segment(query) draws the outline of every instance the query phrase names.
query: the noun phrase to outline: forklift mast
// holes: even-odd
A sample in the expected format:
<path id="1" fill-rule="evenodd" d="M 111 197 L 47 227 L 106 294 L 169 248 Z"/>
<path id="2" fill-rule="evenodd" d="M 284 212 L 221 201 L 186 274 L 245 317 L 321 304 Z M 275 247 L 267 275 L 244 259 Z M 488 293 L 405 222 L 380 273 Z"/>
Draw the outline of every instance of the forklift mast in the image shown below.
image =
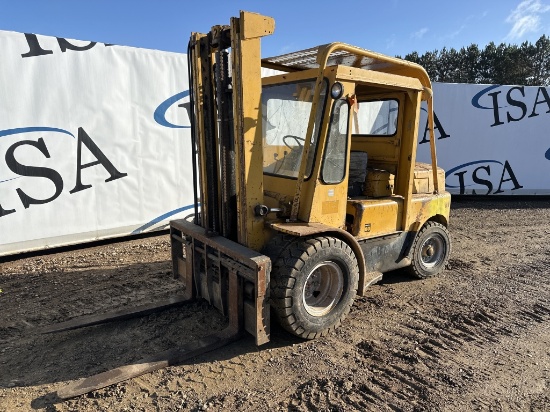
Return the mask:
<path id="1" fill-rule="evenodd" d="M 261 249 L 264 241 L 262 218 L 255 215 L 253 208 L 263 202 L 262 120 L 261 101 L 261 61 L 260 38 L 274 33 L 274 19 L 256 14 L 241 11 L 239 18 L 232 18 L 229 26 L 214 26 L 208 34 L 193 33 L 188 47 L 191 116 L 193 147 L 197 148 L 198 164 L 193 169 L 195 173 L 198 169 L 200 193 L 195 193 L 195 210 L 198 211 L 198 194 L 201 202 L 200 213 L 196 213 L 196 223 L 204 228 L 210 235 L 219 235 L 255 250 Z"/>
<path id="2" fill-rule="evenodd" d="M 269 279 L 272 261 L 260 252 L 264 242 L 264 220 L 254 212 L 255 206 L 261 204 L 264 196 L 262 158 L 261 63 L 260 38 L 274 32 L 274 19 L 257 14 L 242 11 L 239 18 L 231 18 L 230 25 L 214 26 L 208 34 L 192 33 L 188 48 L 191 126 L 193 147 L 198 152 L 193 158 L 195 212 L 194 223 L 181 220 L 171 221 L 173 274 L 183 281 L 187 299 L 203 298 L 229 318 L 231 330 L 238 334 L 244 329 L 254 336 L 258 345 L 269 342 Z"/>

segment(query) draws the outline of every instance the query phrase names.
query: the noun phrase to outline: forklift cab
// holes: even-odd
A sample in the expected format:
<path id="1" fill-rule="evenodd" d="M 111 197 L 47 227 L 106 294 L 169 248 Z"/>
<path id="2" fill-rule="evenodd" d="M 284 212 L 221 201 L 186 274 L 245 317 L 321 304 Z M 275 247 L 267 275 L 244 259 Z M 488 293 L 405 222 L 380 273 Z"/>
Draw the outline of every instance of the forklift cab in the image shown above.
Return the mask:
<path id="1" fill-rule="evenodd" d="M 302 222 L 320 223 L 345 230 L 357 238 L 378 236 L 405 230 L 407 223 L 403 216 L 415 162 L 417 129 L 423 87 L 418 79 L 386 74 L 383 81 L 368 70 L 337 65 L 326 68 L 319 83 L 319 98 L 314 102 L 315 84 L 315 70 L 307 70 L 264 78 L 262 92 L 262 115 L 264 178 L 264 199 L 270 210 L 276 210 L 278 219 L 289 219 L 295 190 L 299 180 L 300 165 L 307 138 L 309 145 L 300 194 L 297 219 Z M 307 135 L 311 109 L 316 104 L 311 134 Z"/>

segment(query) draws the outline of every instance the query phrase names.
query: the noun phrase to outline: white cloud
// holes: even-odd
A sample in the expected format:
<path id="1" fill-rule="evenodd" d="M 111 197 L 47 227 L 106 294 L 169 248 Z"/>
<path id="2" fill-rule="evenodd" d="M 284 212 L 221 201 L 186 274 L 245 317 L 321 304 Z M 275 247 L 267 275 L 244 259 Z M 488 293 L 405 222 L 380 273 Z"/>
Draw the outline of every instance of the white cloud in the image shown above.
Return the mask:
<path id="1" fill-rule="evenodd" d="M 424 35 L 428 32 L 429 29 L 425 27 L 411 34 L 411 38 L 416 39 L 422 39 Z"/>
<path id="2" fill-rule="evenodd" d="M 542 4 L 540 0 L 524 0 L 510 13 L 505 22 L 512 24 L 512 27 L 506 38 L 512 40 L 520 39 L 527 33 L 539 31 L 541 24 L 541 19 L 540 15 L 549 11 L 550 11 L 550 5 Z"/>
<path id="3" fill-rule="evenodd" d="M 466 25 L 462 25 L 460 28 L 451 33 L 444 37 L 451 39 L 453 39 L 460 35 L 466 28 L 467 27 Z"/>

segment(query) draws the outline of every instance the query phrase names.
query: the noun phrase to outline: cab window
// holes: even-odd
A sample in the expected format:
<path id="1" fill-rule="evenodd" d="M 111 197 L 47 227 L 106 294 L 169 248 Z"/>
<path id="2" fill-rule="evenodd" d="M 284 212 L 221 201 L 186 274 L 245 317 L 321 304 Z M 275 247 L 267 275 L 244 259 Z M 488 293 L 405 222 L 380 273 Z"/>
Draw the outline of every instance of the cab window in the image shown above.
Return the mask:
<path id="1" fill-rule="evenodd" d="M 338 100 L 334 103 L 331 118 L 326 144 L 323 160 L 322 177 L 323 182 L 329 184 L 335 184 L 341 182 L 344 178 L 345 172 L 348 135 L 349 113 L 349 104 L 346 99 Z"/>
<path id="2" fill-rule="evenodd" d="M 380 136 L 392 136 L 396 134 L 399 109 L 399 102 L 395 99 L 383 99 L 385 100 L 362 101 L 358 103 L 358 109 L 353 121 L 352 132 L 355 135 Z"/>

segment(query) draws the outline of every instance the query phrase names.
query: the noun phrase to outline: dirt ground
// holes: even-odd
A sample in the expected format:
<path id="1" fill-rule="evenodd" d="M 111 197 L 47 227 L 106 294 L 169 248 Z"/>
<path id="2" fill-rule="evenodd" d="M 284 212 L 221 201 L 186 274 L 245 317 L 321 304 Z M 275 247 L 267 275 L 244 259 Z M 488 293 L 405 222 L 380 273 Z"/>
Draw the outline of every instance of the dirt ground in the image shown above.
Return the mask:
<path id="1" fill-rule="evenodd" d="M 139 318 L 50 335 L 38 335 L 37 328 L 74 317 L 152 302 L 177 293 L 181 285 L 171 279 L 168 235 L 108 244 L 42 255 L 21 256 L 2 261 L 0 275 L 0 411 L 219 411 L 223 410 L 264 411 L 348 411 L 359 410 L 388 411 L 550 411 L 550 200 L 465 200 L 453 201 L 450 229 L 454 244 L 450 262 L 442 275 L 426 280 L 414 280 L 399 271 L 385 275 L 381 283 L 370 288 L 366 296 L 358 298 L 348 318 L 338 330 L 327 337 L 311 341 L 297 340 L 276 326 L 272 328 L 272 342 L 258 349 L 250 336 L 212 353 L 195 358 L 184 364 L 148 374 L 108 388 L 62 402 L 55 402 L 55 391 L 68 382 L 121 365 L 201 337 L 224 326 L 225 320 L 214 310 L 200 302 Z"/>

